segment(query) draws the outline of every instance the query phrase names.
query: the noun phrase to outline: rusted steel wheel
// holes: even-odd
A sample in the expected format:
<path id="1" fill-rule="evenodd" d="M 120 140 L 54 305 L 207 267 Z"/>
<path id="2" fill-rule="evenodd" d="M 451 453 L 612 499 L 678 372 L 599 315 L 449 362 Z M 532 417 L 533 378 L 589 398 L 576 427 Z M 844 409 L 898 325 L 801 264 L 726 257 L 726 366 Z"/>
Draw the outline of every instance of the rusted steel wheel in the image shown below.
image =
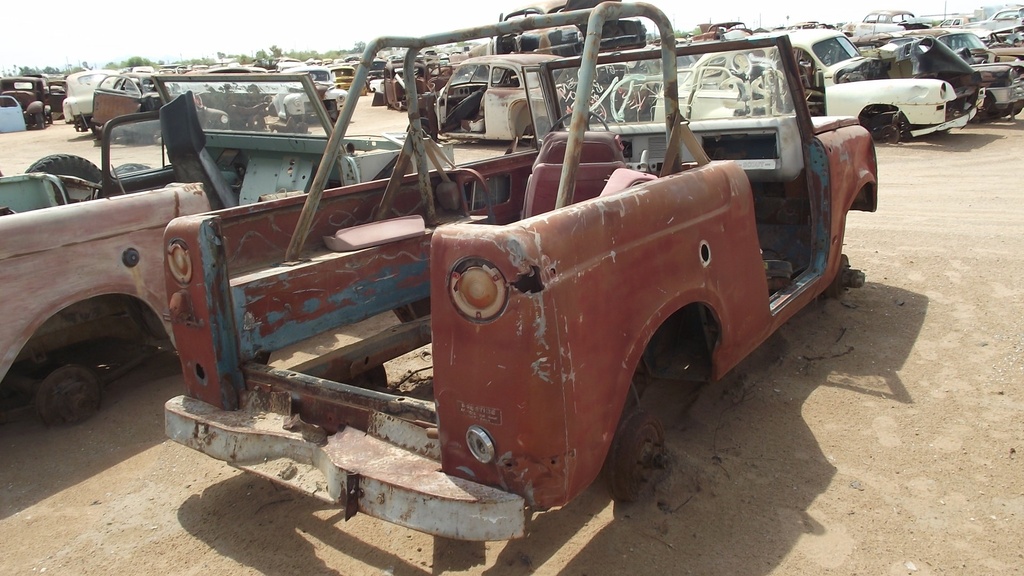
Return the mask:
<path id="1" fill-rule="evenodd" d="M 644 410 L 633 407 L 620 423 L 615 435 L 604 465 L 604 473 L 612 496 L 616 501 L 631 502 L 638 498 L 645 482 L 649 481 L 654 470 L 665 467 L 665 453 L 664 430 L 660 422 Z"/>
<path id="2" fill-rule="evenodd" d="M 836 271 L 836 275 L 822 294 L 827 298 L 839 299 L 847 289 L 843 282 L 843 272 L 850 270 L 850 257 L 843 253 L 840 259 L 838 271 Z"/>
<path id="3" fill-rule="evenodd" d="M 39 384 L 35 397 L 36 409 L 42 421 L 47 425 L 71 424 L 87 419 L 99 409 L 101 394 L 101 383 L 96 373 L 88 367 L 73 364 L 60 367 L 53 371 Z"/>

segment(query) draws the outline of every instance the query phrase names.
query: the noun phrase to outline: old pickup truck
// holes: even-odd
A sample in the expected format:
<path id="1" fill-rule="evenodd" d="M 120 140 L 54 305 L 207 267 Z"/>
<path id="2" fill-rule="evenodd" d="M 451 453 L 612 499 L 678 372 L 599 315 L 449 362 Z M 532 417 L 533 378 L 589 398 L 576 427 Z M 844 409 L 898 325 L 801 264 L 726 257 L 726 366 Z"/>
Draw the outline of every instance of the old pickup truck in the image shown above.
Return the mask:
<path id="1" fill-rule="evenodd" d="M 162 110 L 113 118 L 105 122 L 101 170 L 80 157 L 53 155 L 33 165 L 41 172 L 0 177 L 0 280 L 4 294 L 0 306 L 0 422 L 34 410 L 48 423 L 69 423 L 83 419 L 98 409 L 102 385 L 135 363 L 147 349 L 124 344 L 168 344 L 167 301 L 163 279 L 163 230 L 173 217 L 251 203 L 283 193 L 305 193 L 324 153 L 332 125 L 320 106 L 319 122 L 304 134 L 283 134 L 271 130 L 276 120 L 266 105 L 279 93 L 294 98 L 318 98 L 308 75 L 277 75 L 159 76 L 155 78 L 165 106 Z M 397 156 L 402 144 L 381 136 L 350 136 L 329 177 L 336 186 L 375 179 Z"/>
<path id="2" fill-rule="evenodd" d="M 663 426 L 638 404 L 648 379 L 691 385 L 721 378 L 798 311 L 821 297 L 864 282 L 842 254 L 847 212 L 876 209 L 876 161 L 871 135 L 852 118 L 811 118 L 787 36 L 675 46 L 670 23 L 659 9 L 644 3 L 605 3 L 589 11 L 557 13 L 420 38 L 396 39 L 410 69 L 418 52 L 432 45 L 582 23 L 597 32 L 608 18 L 641 17 L 651 21 L 663 39 L 660 49 L 599 54 L 600 33 L 589 34 L 582 55 L 543 62 L 525 71 L 523 81 L 541 143 L 539 148 L 454 166 L 436 160 L 412 94 L 405 147 L 390 180 L 324 190 L 322 170 L 308 195 L 175 219 L 165 231 L 167 294 L 187 391 L 164 406 L 168 437 L 219 460 L 339 506 L 347 518 L 359 512 L 434 535 L 470 541 L 524 537 L 526 513 L 568 504 L 604 472 L 614 497 L 627 500 L 641 496 L 647 474 L 665 460 Z M 428 343 L 433 357 L 433 394 L 424 398 L 358 382 L 385 362 Z M 344 331 L 355 322 L 393 311 L 404 322 L 286 369 L 267 363 L 272 354 L 316 336 Z M 327 165 L 348 128 L 355 103 L 346 102 L 322 165 Z M 359 85 L 384 39 L 368 44 L 354 82 Z M 400 169 L 412 162 L 415 176 Z"/>

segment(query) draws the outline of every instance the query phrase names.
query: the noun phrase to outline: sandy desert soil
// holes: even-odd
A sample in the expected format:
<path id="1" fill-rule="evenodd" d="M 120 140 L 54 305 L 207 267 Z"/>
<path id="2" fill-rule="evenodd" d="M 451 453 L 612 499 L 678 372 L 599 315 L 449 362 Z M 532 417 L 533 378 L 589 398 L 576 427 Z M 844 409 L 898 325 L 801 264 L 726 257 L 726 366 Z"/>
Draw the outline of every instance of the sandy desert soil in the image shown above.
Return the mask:
<path id="1" fill-rule="evenodd" d="M 802 312 L 725 380 L 706 388 L 695 400 L 670 388 L 653 388 L 644 401 L 666 424 L 671 467 L 637 504 L 613 504 L 600 483 L 563 509 L 534 515 L 525 540 L 484 544 L 445 541 L 360 516 L 349 521 L 316 500 L 286 491 L 163 439 L 162 402 L 183 391 L 176 357 L 165 353 L 109 388 L 101 412 L 80 426 L 48 429 L 33 420 L 0 426 L 0 530 L 2 574 L 442 574 L 464 574 L 933 575 L 1003 575 L 1024 573 L 1024 418 L 1024 192 L 1020 183 L 1020 151 L 1024 145 L 1024 121 L 985 124 L 909 143 L 879 147 L 880 200 L 878 213 L 850 213 L 845 251 L 868 276 L 868 284 L 836 301 L 820 301 Z M 76 153 L 98 161 L 99 150 L 68 126 L 58 124 L 44 132 L 0 135 L 4 150 L 1 168 L 13 174 L 48 152 Z"/>

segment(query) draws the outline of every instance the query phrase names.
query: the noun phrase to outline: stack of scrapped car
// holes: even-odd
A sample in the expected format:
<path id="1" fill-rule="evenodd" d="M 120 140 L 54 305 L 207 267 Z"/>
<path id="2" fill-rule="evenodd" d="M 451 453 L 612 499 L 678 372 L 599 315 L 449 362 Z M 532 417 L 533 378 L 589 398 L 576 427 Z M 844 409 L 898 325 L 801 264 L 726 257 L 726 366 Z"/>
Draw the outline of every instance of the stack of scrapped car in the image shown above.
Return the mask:
<path id="1" fill-rule="evenodd" d="M 845 115 L 857 117 L 876 139 L 892 143 L 905 139 L 965 126 L 976 114 L 981 92 L 981 81 L 977 72 L 946 46 L 930 37 L 918 38 L 899 44 L 888 43 L 862 54 L 848 37 L 836 30 L 815 29 L 788 31 L 799 62 L 808 104 L 813 115 Z"/>

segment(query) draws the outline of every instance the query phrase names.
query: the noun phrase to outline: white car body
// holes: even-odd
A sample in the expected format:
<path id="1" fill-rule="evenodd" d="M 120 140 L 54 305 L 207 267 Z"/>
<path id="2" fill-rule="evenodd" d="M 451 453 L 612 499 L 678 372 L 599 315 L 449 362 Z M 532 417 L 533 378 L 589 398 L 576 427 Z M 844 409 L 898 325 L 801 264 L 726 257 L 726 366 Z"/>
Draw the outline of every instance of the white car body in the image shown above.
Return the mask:
<path id="1" fill-rule="evenodd" d="M 969 28 L 991 31 L 1010 29 L 1024 25 L 1024 7 L 1017 6 L 1002 9 L 993 14 L 990 18 L 974 22 L 968 25 Z"/>
<path id="2" fill-rule="evenodd" d="M 905 30 L 904 24 L 917 19 L 913 13 L 903 10 L 877 10 L 870 13 L 860 22 L 847 24 L 842 31 L 850 36 L 861 36 L 887 32 L 895 32 Z"/>
<path id="3" fill-rule="evenodd" d="M 834 85 L 826 90 L 826 108 L 828 116 L 858 116 L 867 104 L 887 104 L 898 107 L 911 125 L 922 125 L 926 127 L 909 130 L 911 135 L 916 137 L 935 132 L 965 126 L 976 111 L 976 107 L 971 113 L 946 122 L 945 106 L 956 98 L 954 88 L 945 81 L 930 79 L 900 79 L 898 80 L 869 80 Z"/>
<path id="4" fill-rule="evenodd" d="M 93 94 L 96 88 L 106 76 L 119 74 L 116 70 L 101 69 L 99 70 L 91 70 L 74 73 L 67 77 L 67 95 L 63 103 L 63 112 L 66 123 L 75 124 L 84 119 L 83 127 L 88 130 L 88 120 L 93 114 Z"/>
<path id="5" fill-rule="evenodd" d="M 287 74 L 308 74 L 319 91 L 327 88 L 323 95 L 323 103 L 333 120 L 343 106 L 348 93 L 347 91 L 334 86 L 334 77 L 328 67 L 315 65 L 302 65 L 288 68 Z M 274 97 L 273 103 L 279 119 L 286 122 L 292 117 L 303 118 L 311 117 L 316 113 L 308 107 L 308 100 L 303 92 L 294 94 L 280 94 Z"/>
<path id="6" fill-rule="evenodd" d="M 956 127 L 964 127 L 977 112 L 976 106 L 969 113 L 954 119 L 947 119 L 946 105 L 956 99 L 956 92 L 952 85 L 942 80 L 922 78 L 907 78 L 859 81 L 835 84 L 836 72 L 866 58 L 862 56 L 836 55 L 834 50 L 826 50 L 822 47 L 831 44 L 846 46 L 850 42 L 843 34 L 835 30 L 812 29 L 788 31 L 790 40 L 797 53 L 811 59 L 823 82 L 825 97 L 825 111 L 828 116 L 858 116 L 869 106 L 881 105 L 895 107 L 906 117 L 909 124 L 915 126 L 909 133 L 915 137 Z"/>
<path id="7" fill-rule="evenodd" d="M 467 59 L 460 64 L 444 87 L 439 91 L 436 106 L 437 117 L 443 133 L 450 137 L 491 140 L 512 141 L 526 135 L 533 126 L 526 100 L 527 96 L 523 81 L 525 75 L 524 66 L 536 65 L 556 57 L 543 54 L 510 54 L 482 56 Z M 461 126 L 446 132 L 443 127 L 452 110 L 477 91 L 483 92 L 477 113 L 462 121 Z"/>

